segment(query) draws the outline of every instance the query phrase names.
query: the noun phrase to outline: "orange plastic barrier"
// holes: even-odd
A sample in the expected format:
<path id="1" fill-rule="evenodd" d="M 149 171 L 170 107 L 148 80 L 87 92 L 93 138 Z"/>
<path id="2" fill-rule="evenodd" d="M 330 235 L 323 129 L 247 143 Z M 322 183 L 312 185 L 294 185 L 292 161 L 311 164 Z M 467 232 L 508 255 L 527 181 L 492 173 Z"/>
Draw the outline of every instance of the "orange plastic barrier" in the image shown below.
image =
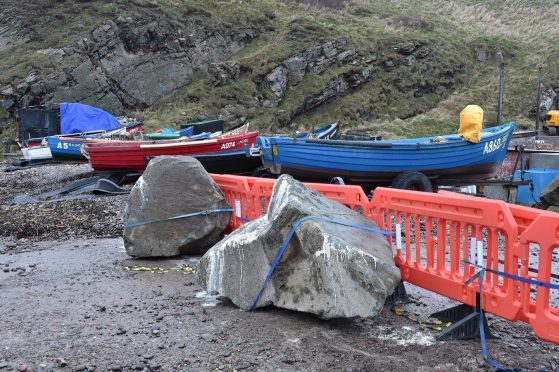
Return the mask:
<path id="1" fill-rule="evenodd" d="M 475 306 L 479 284 L 477 280 L 467 285 L 463 284 L 479 270 L 468 262 L 478 263 L 487 268 L 527 279 L 533 279 L 547 283 L 558 283 L 552 279 L 553 258 L 559 261 L 559 214 L 510 204 L 499 201 L 442 191 L 436 194 L 385 188 L 377 188 L 370 202 L 359 186 L 308 183 L 309 187 L 371 218 L 383 229 L 393 232 L 389 239 L 403 280 L 471 306 Z M 559 291 L 486 272 L 482 293 L 484 310 L 509 320 L 528 322 L 538 337 L 559 344 L 559 308 L 551 304 L 552 293 L 559 304 Z M 265 213 L 276 180 L 270 179 L 224 175 L 212 175 L 235 210 L 230 226 L 232 230 Z"/>

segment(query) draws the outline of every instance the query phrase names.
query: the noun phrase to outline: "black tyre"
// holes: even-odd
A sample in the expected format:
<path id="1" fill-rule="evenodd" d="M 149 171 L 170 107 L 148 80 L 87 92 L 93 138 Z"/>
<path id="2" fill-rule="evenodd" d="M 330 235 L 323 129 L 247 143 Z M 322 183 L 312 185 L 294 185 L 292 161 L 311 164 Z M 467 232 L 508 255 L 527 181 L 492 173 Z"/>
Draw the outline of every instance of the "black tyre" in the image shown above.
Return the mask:
<path id="1" fill-rule="evenodd" d="M 267 168 L 263 167 L 258 167 L 258 168 L 254 170 L 251 174 L 252 177 L 266 178 L 270 178 L 274 177 L 272 175 Z"/>
<path id="2" fill-rule="evenodd" d="M 433 186 L 431 182 L 428 177 L 424 174 L 419 172 L 404 172 L 399 174 L 393 181 L 391 185 L 392 188 L 421 191 L 426 192 L 433 192 Z"/>
<path id="3" fill-rule="evenodd" d="M 557 128 L 555 127 L 548 127 L 548 134 L 551 136 L 556 136 L 557 134 Z"/>

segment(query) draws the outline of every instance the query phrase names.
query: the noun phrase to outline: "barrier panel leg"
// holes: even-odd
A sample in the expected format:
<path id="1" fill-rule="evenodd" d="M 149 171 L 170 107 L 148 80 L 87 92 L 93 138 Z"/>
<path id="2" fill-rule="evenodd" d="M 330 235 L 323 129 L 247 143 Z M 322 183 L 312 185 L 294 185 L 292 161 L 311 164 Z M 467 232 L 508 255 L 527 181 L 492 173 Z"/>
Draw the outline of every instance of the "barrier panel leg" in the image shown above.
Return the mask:
<path id="1" fill-rule="evenodd" d="M 394 292 L 389 296 L 387 298 L 385 302 L 385 304 L 392 305 L 400 305 L 412 302 L 409 298 L 403 281 L 400 281 Z"/>
<path id="2" fill-rule="evenodd" d="M 463 340 L 480 339 L 480 310 L 479 305 L 480 301 L 479 292 L 476 295 L 476 306 L 475 308 L 468 305 L 462 304 L 437 312 L 430 316 L 444 322 L 450 322 L 453 324 L 442 331 L 436 338 L 438 340 L 446 340 L 450 339 L 459 340 Z M 492 334 L 488 325 L 485 313 L 483 313 L 483 325 L 486 339 L 495 339 L 499 337 Z"/>

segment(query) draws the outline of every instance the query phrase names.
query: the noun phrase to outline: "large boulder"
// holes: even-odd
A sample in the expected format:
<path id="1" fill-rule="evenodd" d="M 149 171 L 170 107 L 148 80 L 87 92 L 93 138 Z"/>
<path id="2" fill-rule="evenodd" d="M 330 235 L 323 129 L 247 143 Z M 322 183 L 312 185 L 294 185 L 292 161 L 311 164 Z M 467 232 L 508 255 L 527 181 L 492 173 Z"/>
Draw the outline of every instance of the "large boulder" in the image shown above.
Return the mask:
<path id="1" fill-rule="evenodd" d="M 324 319 L 342 317 L 367 317 L 376 315 L 382 308 L 387 296 L 391 295 L 400 279 L 400 274 L 394 263 L 392 253 L 386 238 L 380 234 L 337 224 L 318 219 L 311 219 L 305 221 L 298 227 L 256 306 L 261 307 L 269 305 L 316 314 Z M 277 181 L 272 194 L 267 214 L 241 227 L 209 250 L 201 259 L 198 270 L 198 278 L 208 293 L 227 297 L 235 304 L 243 309 L 250 309 L 257 294 L 279 249 L 295 222 L 305 216 L 324 217 L 373 228 L 377 227 L 375 223 L 350 209 L 310 189 L 287 175 L 283 175 Z"/>
<path id="2" fill-rule="evenodd" d="M 131 191 L 125 213 L 124 245 L 128 254 L 135 257 L 167 257 L 182 254 L 197 254 L 205 252 L 209 247 L 221 239 L 230 219 L 230 212 L 221 212 L 146 224 L 132 227 L 128 225 L 151 221 L 156 221 L 201 211 L 216 209 L 229 209 L 230 207 L 222 192 L 200 163 L 194 158 L 183 156 L 161 156 L 150 161 L 147 168 Z"/>

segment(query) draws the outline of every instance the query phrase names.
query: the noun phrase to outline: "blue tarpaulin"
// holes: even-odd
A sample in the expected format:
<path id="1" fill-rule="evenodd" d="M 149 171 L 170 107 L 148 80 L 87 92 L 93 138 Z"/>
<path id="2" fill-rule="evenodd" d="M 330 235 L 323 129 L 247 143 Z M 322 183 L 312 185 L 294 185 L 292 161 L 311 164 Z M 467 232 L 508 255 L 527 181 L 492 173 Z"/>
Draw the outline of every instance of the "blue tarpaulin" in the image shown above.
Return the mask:
<path id="1" fill-rule="evenodd" d="M 78 103 L 60 103 L 61 127 L 61 133 L 66 134 L 115 129 L 121 127 L 116 117 L 98 108 Z"/>

